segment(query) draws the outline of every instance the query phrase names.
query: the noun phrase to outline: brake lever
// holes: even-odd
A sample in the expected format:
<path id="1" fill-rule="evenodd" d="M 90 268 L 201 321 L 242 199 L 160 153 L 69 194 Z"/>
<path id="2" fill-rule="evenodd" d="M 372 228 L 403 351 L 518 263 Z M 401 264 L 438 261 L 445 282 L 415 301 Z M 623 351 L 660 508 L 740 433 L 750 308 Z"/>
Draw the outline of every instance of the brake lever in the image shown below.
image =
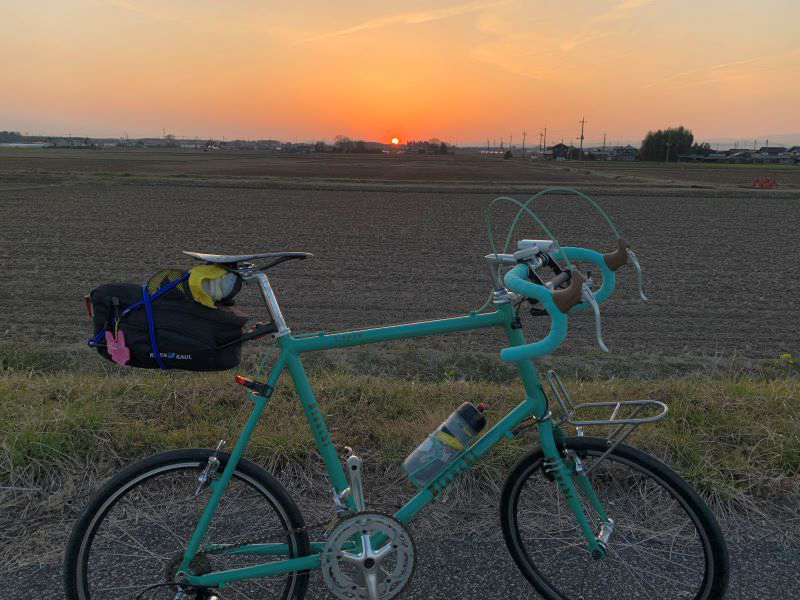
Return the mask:
<path id="1" fill-rule="evenodd" d="M 582 300 L 591 306 L 594 312 L 595 318 L 595 327 L 598 347 L 604 352 L 608 353 L 609 351 L 608 347 L 603 343 L 601 328 L 601 319 L 599 307 L 595 299 L 594 293 L 591 290 L 590 286 L 593 282 L 590 276 L 582 283 L 581 290 Z"/>
<path id="2" fill-rule="evenodd" d="M 640 264 L 637 259 L 635 254 L 632 249 L 628 246 L 627 251 L 628 259 L 630 263 L 634 268 L 637 274 L 638 288 L 640 297 L 643 302 L 648 302 L 648 299 L 643 290 L 643 275 L 642 270 Z"/>

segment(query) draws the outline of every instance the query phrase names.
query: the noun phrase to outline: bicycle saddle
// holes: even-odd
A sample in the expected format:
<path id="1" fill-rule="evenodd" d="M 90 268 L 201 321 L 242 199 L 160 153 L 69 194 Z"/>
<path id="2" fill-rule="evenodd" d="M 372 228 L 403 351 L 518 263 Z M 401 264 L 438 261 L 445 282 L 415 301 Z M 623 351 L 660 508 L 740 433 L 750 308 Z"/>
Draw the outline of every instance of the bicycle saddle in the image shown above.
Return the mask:
<path id="1" fill-rule="evenodd" d="M 219 264 L 226 264 L 242 262 L 263 258 L 274 259 L 281 261 L 293 259 L 303 259 L 313 256 L 313 254 L 304 252 L 274 252 L 238 255 L 224 255 L 201 253 L 186 251 L 182 252 L 191 257 L 206 263 Z"/>

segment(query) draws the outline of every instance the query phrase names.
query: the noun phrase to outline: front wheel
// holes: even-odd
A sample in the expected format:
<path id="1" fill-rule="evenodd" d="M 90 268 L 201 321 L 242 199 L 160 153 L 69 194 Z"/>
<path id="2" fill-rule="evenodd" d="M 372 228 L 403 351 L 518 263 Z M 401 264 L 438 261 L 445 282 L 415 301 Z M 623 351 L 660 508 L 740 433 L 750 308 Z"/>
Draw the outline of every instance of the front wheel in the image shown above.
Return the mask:
<path id="1" fill-rule="evenodd" d="M 118 600 L 122 598 L 174 599 L 178 589 L 171 585 L 185 548 L 211 493 L 208 487 L 197 494 L 198 477 L 214 450 L 188 449 L 159 454 L 132 465 L 111 479 L 94 497 L 76 522 L 67 546 L 64 569 L 67 600 Z M 290 558 L 309 554 L 309 543 L 303 521 L 299 510 L 279 482 L 253 463 L 242 459 L 238 464 L 210 524 L 204 543 L 241 543 L 246 540 L 263 540 L 288 543 Z M 220 598 L 301 599 L 305 596 L 308 572 L 231 583 L 216 593 Z M 198 573 L 246 566 L 264 561 L 264 557 L 210 556 L 195 558 L 191 567 Z M 219 473 L 225 468 L 230 455 L 219 453 Z M 205 594 L 199 592 L 188 597 L 204 598 Z"/>
<path id="2" fill-rule="evenodd" d="M 615 524 L 605 558 L 595 561 L 586 549 L 586 541 L 553 478 L 543 469 L 545 458 L 540 448 L 528 453 L 513 467 L 504 485 L 500 502 L 501 522 L 507 547 L 524 576 L 545 598 L 555 600 L 631 599 L 708 600 L 723 598 L 728 578 L 728 557 L 726 545 L 718 524 L 705 503 L 687 483 L 659 460 L 621 443 L 590 472 L 589 479 L 605 510 Z M 607 440 L 585 437 L 563 439 L 559 445 L 570 468 L 569 450 L 573 451 L 588 470 L 608 448 Z M 596 533 L 600 528 L 600 520 L 580 493 L 586 515 Z"/>

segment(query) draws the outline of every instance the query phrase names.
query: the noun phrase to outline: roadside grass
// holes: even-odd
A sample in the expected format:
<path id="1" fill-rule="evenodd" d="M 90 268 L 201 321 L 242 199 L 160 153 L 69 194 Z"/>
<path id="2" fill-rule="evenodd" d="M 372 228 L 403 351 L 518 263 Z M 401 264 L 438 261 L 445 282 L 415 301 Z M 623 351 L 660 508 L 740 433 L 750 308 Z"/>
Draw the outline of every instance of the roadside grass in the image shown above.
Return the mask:
<path id="1" fill-rule="evenodd" d="M 213 447 L 219 439 L 233 440 L 250 404 L 229 373 L 205 374 L 112 371 L 107 373 L 45 372 L 5 366 L 0 373 L 0 488 L 37 491 L 64 497 L 88 471 L 104 478 L 124 463 L 159 451 L 184 447 Z M 790 375 L 780 378 L 751 378 L 731 373 L 727 377 L 636 379 L 564 379 L 576 402 L 652 398 L 667 403 L 671 413 L 658 424 L 640 427 L 627 442 L 659 457 L 678 471 L 720 510 L 756 507 L 797 497 L 800 487 L 800 378 Z M 365 458 L 368 471 L 398 474 L 395 466 L 461 402 L 486 402 L 489 426 L 519 402 L 524 395 L 518 383 L 444 378 L 434 380 L 386 375 L 357 375 L 340 368 L 312 368 L 310 378 L 335 444 L 352 446 Z M 308 469 L 318 474 L 319 462 L 309 430 L 288 378 L 283 376 L 247 449 L 248 458 L 277 471 Z M 469 475 L 470 482 L 498 486 L 511 463 L 536 442 L 522 435 L 512 442 L 500 444 Z"/>

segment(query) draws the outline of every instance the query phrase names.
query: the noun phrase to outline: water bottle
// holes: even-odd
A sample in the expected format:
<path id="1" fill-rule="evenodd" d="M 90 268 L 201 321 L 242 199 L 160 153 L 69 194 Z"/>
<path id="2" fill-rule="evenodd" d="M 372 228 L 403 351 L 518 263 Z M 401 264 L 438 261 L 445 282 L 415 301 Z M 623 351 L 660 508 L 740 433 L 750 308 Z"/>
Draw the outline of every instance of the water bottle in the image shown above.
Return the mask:
<path id="1" fill-rule="evenodd" d="M 477 407 L 466 401 L 429 435 L 405 460 L 402 465 L 410 481 L 418 487 L 423 487 L 431 483 L 446 466 L 469 445 L 470 441 L 484 428 L 486 422 L 482 413 L 485 408 L 485 404 L 481 404 Z"/>

